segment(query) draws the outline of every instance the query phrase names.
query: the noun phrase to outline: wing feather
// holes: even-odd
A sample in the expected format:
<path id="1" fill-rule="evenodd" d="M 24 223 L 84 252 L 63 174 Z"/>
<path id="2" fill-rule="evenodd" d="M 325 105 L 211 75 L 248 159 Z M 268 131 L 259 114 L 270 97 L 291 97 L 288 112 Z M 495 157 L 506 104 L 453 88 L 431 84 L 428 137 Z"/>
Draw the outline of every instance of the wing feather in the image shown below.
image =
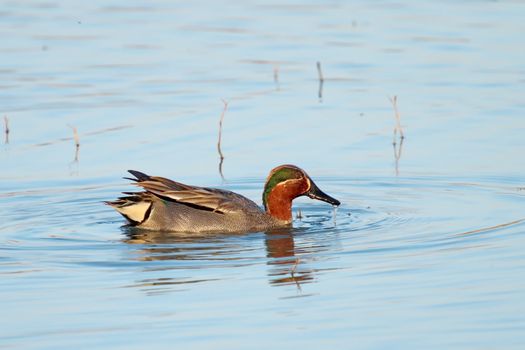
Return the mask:
<path id="1" fill-rule="evenodd" d="M 230 213 L 244 212 L 253 210 L 260 211 L 260 208 L 252 201 L 243 196 L 230 191 L 218 189 L 191 186 L 160 177 L 151 176 L 135 171 L 129 172 L 136 177 L 136 185 L 141 187 L 146 191 L 165 200 L 170 200 L 190 206 L 195 208 L 223 214 Z"/>

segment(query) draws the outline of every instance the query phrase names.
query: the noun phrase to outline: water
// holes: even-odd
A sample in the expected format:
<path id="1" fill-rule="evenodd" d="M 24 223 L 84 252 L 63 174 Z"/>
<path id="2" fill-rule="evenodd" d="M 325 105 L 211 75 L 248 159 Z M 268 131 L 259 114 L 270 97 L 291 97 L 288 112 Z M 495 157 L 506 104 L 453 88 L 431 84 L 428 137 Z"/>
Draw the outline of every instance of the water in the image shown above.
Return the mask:
<path id="1" fill-rule="evenodd" d="M 525 340 L 525 272 L 524 152 L 525 4 L 517 1 L 375 2 L 172 2 L 70 2 L 4 1 L 0 10 L 0 105 L 9 122 L 9 142 L 0 145 L 0 298 L 1 302 L 0 347 L 18 349 L 123 348 L 128 349 L 188 347 L 224 349 L 349 346 L 356 348 L 492 348 L 521 349 Z M 124 171 L 135 169 L 193 184 L 229 188 L 259 202 L 266 173 L 281 162 L 303 166 L 322 189 L 344 203 L 335 213 L 327 204 L 300 198 L 293 209 L 302 213 L 292 229 L 268 233 L 194 236 L 132 232 L 122 228 L 123 219 L 102 203 L 129 189 Z M 406 139 L 391 147 L 395 117 L 388 97 L 396 96 Z M 227 101 L 222 140 L 224 181 L 218 172 L 217 135 L 223 101 Z M 76 155 L 71 126 L 79 129 L 80 147 Z M 325 79 L 319 97 L 318 60 Z"/>

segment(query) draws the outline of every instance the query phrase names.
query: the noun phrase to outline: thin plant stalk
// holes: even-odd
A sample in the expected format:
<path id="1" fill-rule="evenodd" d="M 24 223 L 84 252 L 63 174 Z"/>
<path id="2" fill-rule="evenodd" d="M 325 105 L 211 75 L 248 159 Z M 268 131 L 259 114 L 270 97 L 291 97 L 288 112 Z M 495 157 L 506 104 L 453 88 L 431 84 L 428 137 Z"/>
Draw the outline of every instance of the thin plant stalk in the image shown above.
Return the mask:
<path id="1" fill-rule="evenodd" d="M 324 78 L 321 67 L 321 63 L 318 60 L 317 64 L 317 67 L 319 83 L 319 87 L 318 94 L 319 102 L 322 102 L 323 88 L 324 82 Z"/>
<path id="2" fill-rule="evenodd" d="M 4 116 L 5 135 L 5 144 L 8 144 L 9 142 L 9 135 L 10 131 L 9 126 L 9 120 L 7 116 Z"/>
<path id="3" fill-rule="evenodd" d="M 279 77 L 279 65 L 275 64 L 273 68 L 273 76 L 276 90 L 280 90 Z"/>
<path id="4" fill-rule="evenodd" d="M 75 144 L 75 157 L 74 162 L 78 162 L 78 158 L 80 145 L 79 137 L 77 128 L 75 126 L 69 125 L 68 126 L 72 129 L 73 133 L 73 137 Z"/>
<path id="5" fill-rule="evenodd" d="M 400 118 L 400 114 L 397 105 L 397 96 L 393 96 L 392 98 L 389 98 L 392 104 L 395 114 L 396 124 L 393 131 L 393 140 L 392 142 L 394 151 L 395 165 L 395 171 L 397 177 L 399 174 L 399 161 L 402 155 L 403 143 L 405 136 L 402 128 Z M 397 141 L 397 137 L 398 131 L 400 136 L 399 147 Z"/>
<path id="6" fill-rule="evenodd" d="M 224 176 L 222 171 L 222 167 L 224 159 L 224 156 L 221 149 L 222 133 L 222 128 L 224 117 L 228 107 L 228 102 L 223 99 L 222 100 L 224 107 L 220 117 L 219 126 L 218 140 L 217 145 L 217 149 L 220 157 L 219 170 L 221 177 L 224 181 Z"/>
<path id="7" fill-rule="evenodd" d="M 397 142 L 396 141 L 398 131 L 400 135 L 400 139 L 404 139 L 404 133 L 402 127 L 401 128 L 400 116 L 397 105 L 397 96 L 393 96 L 392 98 L 389 98 L 392 104 L 395 114 L 396 124 L 394 128 L 394 136 L 393 143 Z"/>

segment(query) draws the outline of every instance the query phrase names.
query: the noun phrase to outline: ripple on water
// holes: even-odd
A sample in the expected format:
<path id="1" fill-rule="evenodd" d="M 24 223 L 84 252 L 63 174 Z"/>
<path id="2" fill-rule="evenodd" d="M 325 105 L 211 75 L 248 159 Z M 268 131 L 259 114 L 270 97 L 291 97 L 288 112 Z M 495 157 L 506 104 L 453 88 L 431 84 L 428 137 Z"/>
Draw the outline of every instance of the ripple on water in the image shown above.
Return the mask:
<path id="1" fill-rule="evenodd" d="M 344 204 L 336 213 L 322 205 L 310 203 L 297 205 L 302 217 L 295 220 L 294 229 L 286 233 L 289 237 L 278 244 L 270 237 L 258 234 L 243 235 L 189 236 L 178 236 L 161 232 L 133 235 L 126 231 L 124 242 L 134 247 L 135 255 L 130 259 L 146 261 L 179 260 L 195 261 L 201 264 L 205 262 L 245 264 L 260 263 L 261 259 L 259 241 L 263 239 L 282 255 L 286 252 L 289 256 L 327 252 L 336 245 L 350 254 L 364 254 L 389 250 L 408 250 L 435 249 L 468 241 L 473 235 L 496 233 L 523 223 L 517 213 L 512 213 L 498 222 L 491 220 L 479 220 L 479 217 L 488 218 L 493 209 L 486 197 L 492 202 L 495 196 L 501 203 L 515 197 L 523 198 L 510 178 L 505 183 L 461 181 L 450 179 L 419 178 L 390 181 L 385 180 L 357 181 L 336 181 L 333 186 L 343 188 L 342 195 L 352 199 L 355 193 L 366 192 Z M 105 239 L 101 234 L 91 238 L 88 234 L 76 235 L 76 231 L 86 231 L 86 227 L 114 226 L 120 221 L 111 218 L 111 213 L 98 202 L 109 197 L 107 185 L 55 190 L 33 189 L 29 191 L 11 192 L 7 197 L 11 203 L 17 203 L 17 210 L 7 211 L 8 220 L 4 220 L 3 231 L 16 233 L 24 230 L 28 231 L 21 243 L 19 235 L 13 234 L 4 249 L 36 250 L 45 248 L 54 252 L 73 247 L 82 247 L 86 249 L 101 249 L 100 245 L 90 246 L 91 239 Z M 469 207 L 478 202 L 478 209 Z M 113 232 L 112 239 L 120 234 Z M 490 226 L 482 221 L 491 221 Z M 271 258 L 273 254 L 267 253 L 267 257 Z M 73 225 L 64 226 L 66 222 Z"/>
<path id="2" fill-rule="evenodd" d="M 520 266 L 508 266 L 507 259 L 519 253 L 504 250 L 506 242 L 520 242 L 525 224 L 515 203 L 525 198 L 514 181 L 478 180 L 421 177 L 402 179 L 339 179 L 322 183 L 329 193 L 337 194 L 343 205 L 335 212 L 323 203 L 300 199 L 294 207 L 294 213 L 301 212 L 293 227 L 264 233 L 195 235 L 140 231 L 120 228 L 123 220 L 100 202 L 115 196 L 115 185 L 105 182 L 62 187 L 56 190 L 29 185 L 30 191 L 11 191 L 1 204 L 4 222 L 0 229 L 3 241 L 0 247 L 0 274 L 7 283 L 6 292 L 11 292 L 9 300 L 24 301 L 38 309 L 38 304 L 32 295 L 35 287 L 53 303 L 56 283 L 72 291 L 64 293 L 61 302 L 70 305 L 80 300 L 77 293 L 103 291 L 97 299 L 97 308 L 111 309 L 115 298 L 139 295 L 160 298 L 212 290 L 222 297 L 233 292 L 230 286 L 238 286 L 236 298 L 248 303 L 259 295 L 245 288 L 262 288 L 267 285 L 274 289 L 277 299 L 286 301 L 327 298 L 344 306 L 350 298 L 355 301 L 354 312 L 361 312 L 385 301 L 385 295 L 377 289 L 389 288 L 388 300 L 399 302 L 409 294 L 440 310 L 466 309 L 486 304 L 486 298 L 498 298 L 509 291 L 499 285 L 495 290 L 473 295 L 470 302 L 464 297 L 449 302 L 434 295 L 428 290 L 423 294 L 417 294 L 423 283 L 443 289 L 453 288 L 466 278 L 475 288 L 486 288 L 482 272 L 474 266 L 487 266 L 487 260 L 517 274 Z M 254 186 L 238 181 L 231 190 L 242 192 Z M 388 301 L 383 308 L 387 315 L 396 308 Z M 218 311 L 223 307 L 210 301 Z"/>

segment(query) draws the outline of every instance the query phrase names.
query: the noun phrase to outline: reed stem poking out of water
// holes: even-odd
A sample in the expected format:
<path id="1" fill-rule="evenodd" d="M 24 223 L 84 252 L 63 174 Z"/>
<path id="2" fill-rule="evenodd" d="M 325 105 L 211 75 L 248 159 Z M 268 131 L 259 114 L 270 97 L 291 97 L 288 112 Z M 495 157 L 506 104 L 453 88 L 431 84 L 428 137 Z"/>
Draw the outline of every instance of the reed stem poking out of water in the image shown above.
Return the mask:
<path id="1" fill-rule="evenodd" d="M 322 102 L 323 86 L 324 82 L 324 78 L 321 67 L 321 64 L 318 60 L 317 65 L 317 67 L 319 83 L 319 87 L 318 94 L 319 102 Z"/>
<path id="2" fill-rule="evenodd" d="M 317 65 L 318 77 L 320 82 L 323 82 L 324 80 L 324 79 L 321 67 L 321 64 L 318 60 Z"/>
<path id="3" fill-rule="evenodd" d="M 4 116 L 5 135 L 5 144 L 8 144 L 9 142 L 9 135 L 10 131 L 9 126 L 9 120 L 7 116 Z"/>
<path id="4" fill-rule="evenodd" d="M 395 145 L 396 141 L 398 131 L 400 135 L 400 139 L 403 140 L 404 138 L 404 133 L 402 127 L 401 128 L 400 115 L 397 106 L 397 96 L 393 96 L 392 98 L 389 98 L 393 106 L 393 107 L 395 114 L 396 121 L 396 125 L 394 129 L 394 135 L 393 142 Z"/>
<path id="5" fill-rule="evenodd" d="M 394 127 L 393 138 L 393 143 L 392 141 L 394 151 L 395 165 L 395 171 L 397 177 L 399 174 L 399 161 L 401 157 L 404 139 L 404 135 L 400 120 L 400 115 L 397 106 L 397 96 L 393 96 L 390 100 L 394 109 L 396 121 L 396 126 Z M 398 131 L 400 136 L 399 146 L 398 148 L 397 141 L 397 137 Z"/>
<path id="6" fill-rule="evenodd" d="M 75 157 L 74 162 L 78 162 L 78 157 L 80 145 L 79 137 L 77 128 L 71 125 L 67 125 L 72 129 L 73 133 L 73 137 L 75 144 Z"/>
<path id="7" fill-rule="evenodd" d="M 220 117 L 218 138 L 217 149 L 220 157 L 219 170 L 221 177 L 224 181 L 223 171 L 222 173 L 222 167 L 224 159 L 224 156 L 221 149 L 222 133 L 222 127 L 225 114 L 228 107 L 228 102 L 223 99 L 222 100 L 224 107 Z"/>
<path id="8" fill-rule="evenodd" d="M 403 144 L 404 140 L 403 138 L 400 139 L 399 148 L 397 144 L 397 143 L 394 142 L 393 144 L 395 163 L 395 171 L 397 177 L 399 174 L 399 161 L 401 157 L 402 153 Z"/>
<path id="9" fill-rule="evenodd" d="M 295 275 L 294 277 L 296 270 L 297 272 L 297 268 L 300 262 L 300 259 L 298 258 L 296 258 L 294 264 L 291 269 L 290 273 L 291 273 L 292 278 L 295 277 Z"/>
<path id="10" fill-rule="evenodd" d="M 279 65 L 277 64 L 275 64 L 273 68 L 273 75 L 274 79 L 275 87 L 277 91 L 280 90 L 279 79 Z"/>

